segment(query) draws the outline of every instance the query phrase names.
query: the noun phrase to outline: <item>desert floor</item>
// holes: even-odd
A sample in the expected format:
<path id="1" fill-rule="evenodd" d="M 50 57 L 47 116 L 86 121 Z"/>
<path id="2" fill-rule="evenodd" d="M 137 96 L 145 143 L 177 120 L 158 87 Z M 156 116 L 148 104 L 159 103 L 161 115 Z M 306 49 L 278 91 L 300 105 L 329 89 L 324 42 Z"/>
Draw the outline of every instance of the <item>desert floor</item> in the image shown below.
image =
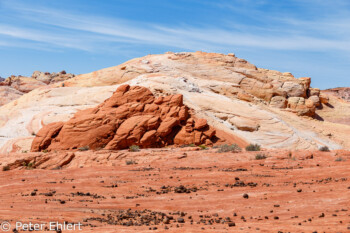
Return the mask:
<path id="1" fill-rule="evenodd" d="M 46 224 L 51 221 L 83 224 L 81 232 L 307 232 L 350 232 L 350 151 L 321 152 L 317 151 L 287 151 L 273 150 L 257 152 L 217 153 L 216 149 L 198 150 L 200 148 L 166 148 L 164 149 L 147 149 L 136 152 L 121 151 L 117 152 L 102 151 L 96 152 L 76 152 L 75 158 L 63 166 L 52 169 L 33 169 L 27 166 L 19 167 L 6 171 L 0 171 L 0 222 L 6 221 L 11 224 L 13 229 L 16 222 Z M 264 154 L 267 159 L 256 159 L 256 154 Z M 84 157 L 86 160 L 83 165 L 76 162 Z M 55 158 L 55 153 L 51 153 L 49 157 Z M 67 229 L 61 232 L 72 232 Z M 23 157 L 34 155 L 29 153 Z M 10 154 L 6 156 L 17 156 Z"/>

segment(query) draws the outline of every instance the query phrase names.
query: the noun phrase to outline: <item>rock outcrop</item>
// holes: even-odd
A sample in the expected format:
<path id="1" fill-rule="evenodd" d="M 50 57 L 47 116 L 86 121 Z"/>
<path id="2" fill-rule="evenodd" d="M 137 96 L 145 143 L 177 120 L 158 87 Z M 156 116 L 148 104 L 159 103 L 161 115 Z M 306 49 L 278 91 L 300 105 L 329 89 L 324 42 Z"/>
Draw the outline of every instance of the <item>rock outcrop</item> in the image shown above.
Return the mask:
<path id="1" fill-rule="evenodd" d="M 293 97 L 301 97 L 307 100 L 310 96 L 311 77 L 295 78 L 291 73 L 287 72 L 283 73 L 276 71 L 259 68 L 243 59 L 237 57 L 233 54 L 226 55 L 222 54 L 197 52 L 195 53 L 176 53 L 168 52 L 168 54 L 147 56 L 137 61 L 135 59 L 116 67 L 109 68 L 88 74 L 80 75 L 73 79 L 67 81 L 64 85 L 71 86 L 81 85 L 85 86 L 106 85 L 112 85 L 131 80 L 139 76 L 154 73 L 170 75 L 171 76 L 182 72 L 183 76 L 194 76 L 200 79 L 206 79 L 217 80 L 216 84 L 208 86 L 213 92 L 231 96 L 241 100 L 254 103 L 263 101 L 268 104 L 274 107 L 286 109 L 299 115 L 314 116 L 315 112 L 315 106 L 311 106 L 311 101 L 305 101 L 303 106 L 292 109 L 287 108 L 287 101 L 283 101 L 282 97 L 286 99 Z M 191 88 L 193 93 L 200 90 L 194 84 Z"/>
<path id="2" fill-rule="evenodd" d="M 183 105 L 183 97 L 181 94 L 166 96 L 154 97 L 151 91 L 144 87 L 137 86 L 121 85 L 111 97 L 97 107 L 77 112 L 72 119 L 66 122 L 57 122 L 49 124 L 42 128 L 37 134 L 32 144 L 31 151 L 54 150 L 66 150 L 83 148 L 96 149 L 102 148 L 109 149 L 123 149 L 128 148 L 133 145 L 137 145 L 143 148 L 154 147 L 161 147 L 173 144 L 183 145 L 184 144 L 193 144 L 198 145 L 202 144 L 211 145 L 215 139 L 215 129 L 207 124 L 206 119 L 196 119 L 192 116 L 187 106 Z"/>
<path id="3" fill-rule="evenodd" d="M 185 105 L 192 109 L 193 115 L 207 120 L 208 124 L 216 128 L 218 138 L 220 132 L 246 143 L 257 143 L 266 148 L 307 149 L 315 149 L 325 145 L 331 149 L 350 148 L 350 143 L 347 139 L 350 132 L 350 128 L 348 124 L 350 104 L 345 101 L 338 106 L 339 100 L 314 88 L 310 88 L 310 78 L 295 78 L 292 74 L 258 68 L 244 60 L 236 57 L 232 54 L 227 55 L 210 53 L 197 52 L 193 53 L 169 53 L 136 58 L 116 66 L 77 76 L 67 80 L 38 88 L 9 103 L 4 106 L 0 107 L 0 152 L 21 151 L 30 150 L 31 141 L 42 127 L 54 122 L 67 122 L 77 111 L 95 107 L 112 96 L 114 91 L 121 85 L 126 84 L 147 87 L 155 97 L 181 94 Z M 231 120 L 235 118 L 245 121 L 243 125 Z M 320 106 L 318 106 L 317 96 L 320 100 Z M 334 121 L 335 111 L 338 115 Z"/>
<path id="4" fill-rule="evenodd" d="M 0 106 L 4 105 L 16 99 L 17 99 L 23 95 L 23 93 L 11 87 L 5 86 L 0 86 Z"/>
<path id="5" fill-rule="evenodd" d="M 8 86 L 13 88 L 23 93 L 27 93 L 39 87 L 43 86 L 47 85 L 46 84 L 40 81 L 29 77 L 19 76 L 11 76 L 0 83 L 0 86 Z"/>
<path id="6" fill-rule="evenodd" d="M 341 88 L 336 88 L 324 90 L 323 93 L 332 95 L 342 99 L 346 101 L 350 102 L 350 87 L 339 87 Z"/>
<path id="7" fill-rule="evenodd" d="M 58 73 L 54 73 L 35 71 L 31 77 L 20 76 L 22 75 L 16 76 L 12 75 L 6 79 L 0 78 L 0 86 L 5 93 L 0 93 L 0 106 L 1 106 L 14 100 L 19 98 L 22 94 L 28 93 L 38 88 L 73 78 L 76 75 L 72 74 L 67 74 L 64 70 Z"/>
<path id="8" fill-rule="evenodd" d="M 47 72 L 34 71 L 32 75 L 32 78 L 42 82 L 46 84 L 50 84 L 59 82 L 71 79 L 71 78 L 75 77 L 75 75 L 70 73 L 65 73 L 67 72 L 63 70 L 63 71 L 57 73 L 55 72 L 51 73 Z"/>

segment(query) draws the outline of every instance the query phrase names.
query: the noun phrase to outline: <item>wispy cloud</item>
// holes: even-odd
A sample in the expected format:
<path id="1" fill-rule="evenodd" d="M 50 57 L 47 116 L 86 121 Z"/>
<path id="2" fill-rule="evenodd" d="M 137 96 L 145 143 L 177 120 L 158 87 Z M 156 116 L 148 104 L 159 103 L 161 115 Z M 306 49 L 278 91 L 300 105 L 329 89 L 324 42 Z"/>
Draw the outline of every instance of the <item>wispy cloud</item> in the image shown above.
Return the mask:
<path id="1" fill-rule="evenodd" d="M 331 15 L 326 18 L 310 19 L 300 19 L 290 15 L 267 15 L 254 4 L 255 8 L 249 8 L 250 0 L 246 0 L 241 4 L 240 13 L 257 20 L 261 21 L 261 25 L 252 25 L 239 21 L 222 24 L 215 27 L 206 25 L 194 27 L 190 25 L 174 26 L 164 25 L 160 23 L 153 23 L 137 22 L 125 19 L 88 15 L 77 12 L 61 11 L 47 7 L 30 6 L 24 2 L 10 2 L 4 1 L 4 7 L 16 13 L 18 17 L 33 24 L 38 29 L 27 29 L 20 26 L 9 24 L 0 24 L 0 35 L 30 41 L 38 42 L 57 47 L 70 48 L 88 51 L 110 50 L 110 43 L 129 44 L 140 44 L 173 47 L 186 50 L 198 50 L 221 51 L 228 47 L 234 46 L 280 50 L 297 50 L 320 51 L 334 50 L 350 52 L 350 17 L 338 16 Z M 226 2 L 218 2 L 215 6 L 238 11 L 237 7 Z M 317 2 L 323 7 L 327 7 L 324 2 L 316 0 L 310 2 Z M 296 0 L 295 4 L 306 4 L 301 1 Z M 335 4 L 344 4 L 344 1 L 338 0 Z M 259 1 L 260 5 L 264 5 L 267 1 Z M 250 16 L 243 11 L 250 12 Z"/>

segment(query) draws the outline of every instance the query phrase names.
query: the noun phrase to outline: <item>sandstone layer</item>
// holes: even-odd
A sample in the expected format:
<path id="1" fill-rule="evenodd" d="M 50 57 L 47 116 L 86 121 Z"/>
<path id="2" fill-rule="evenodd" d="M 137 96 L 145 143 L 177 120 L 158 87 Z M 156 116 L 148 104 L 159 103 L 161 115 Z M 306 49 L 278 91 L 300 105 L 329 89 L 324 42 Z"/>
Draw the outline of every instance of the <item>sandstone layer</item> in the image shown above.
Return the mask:
<path id="1" fill-rule="evenodd" d="M 350 87 L 339 87 L 341 88 L 336 88 L 328 89 L 321 92 L 325 93 L 329 95 L 332 95 L 344 100 L 350 102 Z"/>
<path id="2" fill-rule="evenodd" d="M 19 98 L 22 95 L 40 87 L 63 81 L 75 77 L 75 74 L 67 74 L 65 70 L 58 73 L 54 73 L 35 71 L 31 77 L 17 76 L 11 76 L 6 79 L 0 78 L 0 106 L 1 106 Z"/>
<path id="3" fill-rule="evenodd" d="M 200 118 L 206 119 L 209 124 L 218 130 L 235 138 L 250 143 L 257 143 L 266 148 L 313 149 L 327 146 L 332 149 L 350 148 L 350 125 L 346 124 L 346 120 L 350 113 L 348 101 L 337 105 L 339 101 L 316 88 L 310 88 L 310 78 L 295 78 L 292 74 L 258 68 L 250 63 L 231 54 L 227 55 L 197 52 L 195 53 L 169 53 L 158 55 L 151 55 L 134 59 L 120 65 L 85 74 L 57 83 L 41 87 L 30 92 L 0 108 L 0 152 L 4 152 L 30 150 L 31 142 L 40 129 L 47 124 L 68 120 L 79 110 L 95 107 L 111 96 L 118 86 L 125 84 L 143 86 L 149 89 L 155 97 L 181 94 L 185 105 L 194 110 L 193 114 Z M 340 120 L 332 120 L 333 111 Z M 328 102 L 337 102 L 331 105 Z"/>

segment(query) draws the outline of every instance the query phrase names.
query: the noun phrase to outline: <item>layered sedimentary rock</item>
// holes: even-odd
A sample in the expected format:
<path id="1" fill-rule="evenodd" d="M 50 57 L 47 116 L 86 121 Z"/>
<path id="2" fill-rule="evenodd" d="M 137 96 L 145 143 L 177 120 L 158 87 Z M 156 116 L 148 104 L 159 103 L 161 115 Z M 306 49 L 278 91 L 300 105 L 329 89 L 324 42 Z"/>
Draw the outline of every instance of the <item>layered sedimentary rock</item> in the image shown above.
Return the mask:
<path id="1" fill-rule="evenodd" d="M 350 141 L 346 139 L 350 133 L 350 125 L 344 124 L 349 117 L 350 110 L 348 102 L 344 101 L 338 105 L 339 100 L 316 88 L 310 88 L 310 78 L 295 78 L 292 74 L 258 68 L 244 60 L 231 55 L 198 52 L 194 53 L 169 53 L 136 58 L 117 66 L 104 69 L 87 74 L 83 74 L 67 80 L 36 89 L 11 102 L 0 108 L 0 152 L 30 150 L 30 142 L 42 127 L 54 122 L 67 121 L 79 110 L 95 107 L 111 96 L 118 86 L 125 84 L 142 86 L 148 88 L 155 97 L 181 94 L 185 105 L 192 109 L 196 116 L 207 120 L 208 124 L 214 127 L 217 131 L 249 143 L 257 143 L 266 148 L 311 149 L 316 149 L 325 145 L 332 149 L 343 148 L 350 148 Z M 235 123 L 234 118 L 243 120 Z"/>
<path id="2" fill-rule="evenodd" d="M 23 93 L 11 87 L 5 86 L 0 86 L 0 106 L 4 105 L 11 102 L 12 101 L 16 99 L 17 99 L 23 95 Z"/>
<path id="3" fill-rule="evenodd" d="M 346 101 L 350 102 L 350 87 L 340 87 L 338 88 L 328 89 L 323 91 L 323 93 L 335 96 L 340 98 Z"/>
<path id="4" fill-rule="evenodd" d="M 1 106 L 14 100 L 19 98 L 23 94 L 31 92 L 35 89 L 66 80 L 73 78 L 76 75 L 72 74 L 67 74 L 64 70 L 58 73 L 54 73 L 35 71 L 31 77 L 20 76 L 22 75 L 16 76 L 12 75 L 6 79 L 0 78 L 0 106 Z"/>
<path id="5" fill-rule="evenodd" d="M 40 81 L 29 77 L 19 76 L 11 76 L 0 83 L 0 86 L 8 86 L 13 88 L 23 93 L 27 93 L 39 87 L 43 86 L 47 85 L 46 84 Z"/>
<path id="6" fill-rule="evenodd" d="M 46 84 L 50 84 L 59 82 L 71 79 L 71 78 L 75 77 L 75 75 L 70 73 L 65 73 L 67 72 L 63 70 L 63 71 L 57 73 L 55 72 L 51 73 L 47 72 L 34 71 L 31 77 Z"/>
<path id="7" fill-rule="evenodd" d="M 313 116 L 315 113 L 315 106 L 311 106 L 311 102 L 305 101 L 303 106 L 299 105 L 299 108 L 287 108 L 287 104 L 279 99 L 276 105 L 276 97 L 282 97 L 286 99 L 293 97 L 300 97 L 306 100 L 310 97 L 310 88 L 311 80 L 309 77 L 295 78 L 291 73 L 287 72 L 283 73 L 276 71 L 259 68 L 243 59 L 237 57 L 233 54 L 226 55 L 222 54 L 197 52 L 195 53 L 169 53 L 162 55 L 153 55 L 145 57 L 142 59 L 134 59 L 119 66 L 105 69 L 91 73 L 77 76 L 75 79 L 68 80 L 64 85 L 73 86 L 81 86 L 112 85 L 131 80 L 142 75 L 150 77 L 155 77 L 147 74 L 152 74 L 172 76 L 185 77 L 192 76 L 202 80 L 214 80 L 218 81 L 207 86 L 214 92 L 235 97 L 238 99 L 249 102 L 258 102 L 262 100 L 267 104 L 271 104 L 272 107 L 283 108 L 300 115 Z M 192 87 L 192 92 L 196 92 L 199 90 L 198 85 L 205 83 L 195 83 Z"/>
<path id="8" fill-rule="evenodd" d="M 37 134 L 32 144 L 31 151 L 40 151 L 45 149 L 52 150 L 65 150 L 83 148 L 87 148 L 96 149 L 100 148 L 111 149 L 123 149 L 128 148 L 133 145 L 137 145 L 143 148 L 152 147 L 161 147 L 173 144 L 212 144 L 216 131 L 208 125 L 205 119 L 197 119 L 192 118 L 188 108 L 183 103 L 183 96 L 179 94 L 175 95 L 155 97 L 147 88 L 138 86 L 121 85 L 111 97 L 97 107 L 77 112 L 72 119 L 66 122 L 57 122 L 49 124 L 42 128 Z"/>

